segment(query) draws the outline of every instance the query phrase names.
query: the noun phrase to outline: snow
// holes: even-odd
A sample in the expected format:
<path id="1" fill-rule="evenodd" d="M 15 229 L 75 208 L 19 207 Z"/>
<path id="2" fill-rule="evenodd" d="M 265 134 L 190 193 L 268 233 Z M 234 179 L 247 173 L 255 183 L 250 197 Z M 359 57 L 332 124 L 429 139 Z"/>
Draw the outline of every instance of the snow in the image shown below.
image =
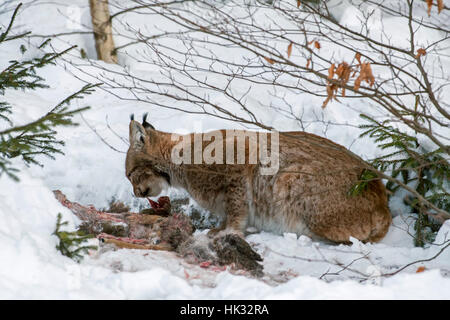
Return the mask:
<path id="1" fill-rule="evenodd" d="M 81 126 L 61 129 L 57 133 L 66 143 L 64 156 L 57 156 L 56 160 L 42 159 L 44 167 L 26 167 L 18 162 L 20 182 L 16 183 L 4 174 L 0 178 L 0 293 L 0 298 L 27 299 L 90 299 L 94 298 L 119 299 L 407 299 L 450 299 L 450 249 L 441 253 L 434 259 L 415 264 L 390 277 L 378 277 L 379 274 L 391 273 L 413 261 L 429 259 L 437 255 L 450 238 L 450 220 L 442 226 L 433 244 L 426 248 L 414 247 L 411 236 L 412 220 L 400 197 L 392 198 L 390 206 L 395 217 L 388 234 L 379 244 L 364 244 L 353 238 L 351 245 L 335 245 L 313 241 L 307 237 L 288 234 L 280 236 L 262 232 L 249 235 L 247 240 L 263 258 L 265 276 L 261 280 L 230 270 L 217 270 L 188 264 L 173 253 L 136 250 L 101 250 L 90 254 L 79 264 L 60 254 L 55 248 L 58 240 L 53 235 L 57 214 L 61 212 L 72 230 L 80 221 L 54 198 L 52 190 L 59 189 L 72 201 L 94 205 L 98 208 L 105 208 L 112 199 L 121 200 L 136 210 L 146 206 L 146 202 L 133 198 L 131 186 L 124 175 L 124 153 L 117 152 L 101 142 L 97 134 L 121 152 L 127 151 L 128 117 L 132 112 L 139 116 L 149 110 L 152 124 L 157 128 L 168 131 L 205 130 L 224 128 L 235 128 L 237 124 L 210 117 L 192 115 L 136 102 L 119 100 L 103 90 L 97 90 L 94 94 L 74 103 L 74 107 L 90 105 L 91 109 L 75 119 Z M 15 124 L 21 124 L 38 117 L 85 83 L 74 77 L 100 76 L 99 70 L 87 65 L 76 69 L 61 61 L 57 65 L 46 67 L 40 72 L 51 88 L 25 92 L 7 91 L 4 98 L 13 105 Z M 311 121 L 306 131 L 326 136 L 367 158 L 378 155 L 372 143 L 365 139 L 354 141 L 361 131 L 355 127 L 360 121 L 357 112 L 333 102 L 324 111 L 320 110 L 321 99 L 302 95 L 299 107 Z M 78 0 L 67 6 L 64 1 L 44 2 L 24 1 L 24 9 L 19 16 L 16 32 L 32 30 L 36 35 L 87 29 L 74 22 L 68 23 L 62 13 L 79 13 L 82 24 L 90 26 L 90 19 L 86 1 Z M 92 57 L 95 53 L 93 42 L 89 35 L 74 35 L 52 43 L 58 49 L 67 48 L 68 42 L 78 44 Z M 299 129 L 297 122 L 288 120 L 277 112 L 263 113 L 258 116 L 267 123 L 285 129 Z M 19 53 L 18 44 L 3 45 L 0 54 L 0 68 Z M 137 72 L 156 76 L 157 71 L 130 59 L 124 54 L 119 59 Z M 270 97 L 264 88 L 255 88 L 247 102 L 256 110 L 258 102 Z M 344 130 L 340 125 L 325 127 L 324 123 L 313 121 L 317 115 L 330 122 L 353 124 Z M 170 189 L 167 194 L 173 198 L 181 198 L 187 195 L 181 190 Z M 129 15 L 137 25 L 149 22 L 140 16 Z M 298 101 L 299 95 L 291 94 L 284 97 L 289 101 Z M 161 26 L 164 20 L 156 16 L 152 22 Z M 0 14 L 3 25 L 11 13 Z M 364 103 L 355 100 L 356 110 L 364 107 Z M 343 12 L 343 19 L 352 13 L 352 7 Z M 426 266 L 425 272 L 416 273 L 418 266 Z M 25 55 L 32 56 L 38 51 L 30 50 Z M 75 52 L 70 57 L 79 62 Z M 389 21 L 393 27 L 399 24 L 395 21 Z M 226 98 L 217 95 L 216 102 Z M 188 207 L 197 207 L 192 200 Z M 197 232 L 198 237 L 204 236 L 204 232 Z M 32 39 L 32 43 L 37 44 L 39 39 Z M 349 23 L 358 23 L 348 18 Z M 8 7 L 14 7 L 14 0 Z"/>

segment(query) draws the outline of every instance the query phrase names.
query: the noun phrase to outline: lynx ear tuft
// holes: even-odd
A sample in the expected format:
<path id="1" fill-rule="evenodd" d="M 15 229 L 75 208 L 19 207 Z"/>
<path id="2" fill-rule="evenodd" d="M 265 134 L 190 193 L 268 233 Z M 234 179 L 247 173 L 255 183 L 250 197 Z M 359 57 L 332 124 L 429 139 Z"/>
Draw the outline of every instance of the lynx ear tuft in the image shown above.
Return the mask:
<path id="1" fill-rule="evenodd" d="M 134 120 L 134 114 L 130 114 L 130 119 L 131 121 Z"/>
<path id="2" fill-rule="evenodd" d="M 146 134 L 144 127 L 138 122 L 133 120 L 130 122 L 129 133 L 129 137 L 130 145 L 133 149 L 137 150 L 141 150 L 145 146 L 145 142 Z"/>
<path id="3" fill-rule="evenodd" d="M 155 129 L 151 124 L 146 121 L 147 119 L 148 113 L 145 113 L 143 116 L 143 120 L 142 124 L 145 129 L 149 129 L 148 128 L 155 130 Z"/>

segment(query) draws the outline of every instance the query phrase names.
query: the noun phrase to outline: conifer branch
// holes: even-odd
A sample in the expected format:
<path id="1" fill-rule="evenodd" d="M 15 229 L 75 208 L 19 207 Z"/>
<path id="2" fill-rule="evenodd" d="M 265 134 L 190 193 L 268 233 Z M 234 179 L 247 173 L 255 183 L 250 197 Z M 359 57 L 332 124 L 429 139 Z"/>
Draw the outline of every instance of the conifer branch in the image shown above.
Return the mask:
<path id="1" fill-rule="evenodd" d="M 7 125 L 0 133 L 0 177 L 4 172 L 13 179 L 18 180 L 17 174 L 18 170 L 14 168 L 10 159 L 19 157 L 27 164 L 41 165 L 37 158 L 39 156 L 46 156 L 54 160 L 54 154 L 63 154 L 60 147 L 64 145 L 63 141 L 56 138 L 56 127 L 77 125 L 71 120 L 75 114 L 85 111 L 90 107 L 69 108 L 71 102 L 76 99 L 82 99 L 86 95 L 91 94 L 99 84 L 86 84 L 81 89 L 67 97 L 38 119 L 21 125 L 14 125 L 10 118 L 14 111 L 9 103 L 5 101 L 0 101 L 0 120 L 6 121 Z M 55 64 L 55 60 L 75 47 L 74 45 L 60 52 L 44 52 L 41 56 L 23 61 L 13 60 L 0 74 L 0 94 L 10 89 L 32 90 L 38 88 L 47 88 L 44 78 L 36 74 L 37 70 L 51 64 Z M 6 41 L 23 38 L 26 34 L 8 37 L 21 5 L 17 5 L 6 31 L 0 35 L 0 46 Z M 50 39 L 46 39 L 38 48 L 43 49 L 50 43 Z M 20 50 L 23 54 L 27 49 L 21 44 Z"/>

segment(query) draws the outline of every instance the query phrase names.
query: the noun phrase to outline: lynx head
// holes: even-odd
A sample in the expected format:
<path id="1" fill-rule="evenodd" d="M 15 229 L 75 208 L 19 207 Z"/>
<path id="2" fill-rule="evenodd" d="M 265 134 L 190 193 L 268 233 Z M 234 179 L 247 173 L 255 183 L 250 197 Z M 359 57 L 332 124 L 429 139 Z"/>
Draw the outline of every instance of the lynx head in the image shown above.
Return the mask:
<path id="1" fill-rule="evenodd" d="M 169 175 L 162 171 L 158 163 L 159 137 L 158 131 L 150 124 L 146 121 L 147 115 L 145 113 L 142 124 L 134 120 L 134 116 L 132 114 L 129 129 L 129 138 L 130 146 L 127 153 L 126 160 L 126 175 L 132 185 L 135 196 L 140 197 L 153 197 L 159 195 L 170 183 L 170 179 Z"/>

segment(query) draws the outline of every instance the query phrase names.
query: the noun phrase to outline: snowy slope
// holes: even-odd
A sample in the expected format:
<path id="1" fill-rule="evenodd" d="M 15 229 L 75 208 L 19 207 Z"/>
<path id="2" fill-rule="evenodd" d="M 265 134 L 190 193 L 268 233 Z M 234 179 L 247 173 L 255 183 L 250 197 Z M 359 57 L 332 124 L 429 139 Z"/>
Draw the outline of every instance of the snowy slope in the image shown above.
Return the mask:
<path id="1" fill-rule="evenodd" d="M 58 156 L 55 161 L 42 159 L 45 168 L 21 166 L 20 183 L 15 183 L 4 175 L 0 177 L 0 287 L 0 298 L 44 298 L 179 299 L 188 298 L 211 299 L 331 299 L 335 298 L 380 299 L 408 298 L 413 299 L 450 298 L 450 249 L 429 262 L 418 263 L 393 276 L 380 278 L 376 275 L 393 272 L 413 261 L 429 259 L 439 253 L 443 243 L 450 239 L 450 221 L 442 227 L 434 244 L 427 248 L 415 248 L 407 231 L 413 228 L 408 213 L 398 198 L 392 200 L 391 209 L 396 217 L 387 237 L 377 244 L 363 244 L 355 240 L 352 245 L 335 246 L 324 243 L 315 243 L 306 237 L 287 234 L 280 236 L 264 233 L 250 235 L 246 238 L 264 258 L 265 277 L 258 280 L 226 270 L 205 269 L 185 263 L 172 253 L 126 250 L 94 252 L 78 265 L 55 250 L 56 238 L 52 234 L 59 211 L 74 227 L 78 222 L 75 217 L 55 200 L 51 190 L 60 189 L 71 200 L 86 204 L 93 204 L 98 208 L 106 207 L 112 199 L 121 200 L 137 209 L 146 203 L 133 198 L 131 187 L 124 174 L 124 153 L 127 149 L 128 117 L 130 113 L 142 114 L 149 110 L 153 126 L 166 131 L 205 130 L 221 128 L 235 128 L 237 124 L 204 116 L 197 116 L 138 103 L 120 100 L 102 90 L 97 90 L 94 94 L 74 104 L 80 106 L 91 105 L 91 109 L 75 119 L 80 127 L 60 129 L 59 136 L 66 141 L 65 156 Z M 51 88 L 27 92 L 6 92 L 5 99 L 12 104 L 15 112 L 14 123 L 19 124 L 34 119 L 84 84 L 73 75 L 86 79 L 86 73 L 100 77 L 99 70 L 88 66 L 75 69 L 61 60 L 58 65 L 44 68 L 40 74 L 46 79 Z M 50 3 L 43 1 L 25 1 L 24 10 L 19 16 L 16 32 L 30 30 L 37 35 L 84 30 L 76 21 L 68 21 L 65 15 L 78 15 L 83 25 L 90 26 L 89 11 L 85 0 L 70 1 L 70 6 L 63 0 Z M 322 112 L 325 120 L 337 123 L 352 123 L 344 131 L 340 125 L 325 127 L 324 123 L 312 122 L 307 131 L 329 137 L 366 158 L 376 156 L 378 151 L 367 140 L 354 142 L 360 131 L 355 127 L 359 123 L 358 112 L 342 111 L 336 102 L 323 111 L 311 107 L 321 105 L 321 99 L 301 95 L 301 105 L 312 117 Z M 89 35 L 72 35 L 52 43 L 56 49 L 64 49 L 71 43 L 84 48 L 91 57 L 95 55 L 93 42 Z M 268 124 L 298 131 L 298 124 L 276 113 L 260 115 Z M 0 69 L 12 58 L 20 56 L 17 43 L 2 47 L 0 54 Z M 256 107 L 259 98 L 268 97 L 261 88 L 257 90 L 248 102 Z M 123 63 L 138 71 L 141 66 L 123 56 L 119 56 Z M 137 24 L 149 23 L 141 17 L 131 15 L 130 19 Z M 185 195 L 181 190 L 169 190 L 170 197 L 181 197 Z M 10 12 L 5 12 L 0 17 L 0 24 L 7 23 Z M 120 152 L 115 151 L 101 141 L 99 135 Z M 426 272 L 414 273 L 419 266 L 426 266 Z M 142 69 L 141 73 L 150 74 L 157 71 Z M 79 61 L 75 52 L 68 58 Z M 32 43 L 36 44 L 43 39 L 31 38 Z M 31 49 L 25 54 L 31 56 L 37 52 Z M 286 99 L 300 99 L 292 94 Z M 10 1 L 7 6 L 14 7 L 15 1 Z M 162 23 L 156 17 L 152 23 Z M 361 281 L 371 275 L 370 281 Z"/>

